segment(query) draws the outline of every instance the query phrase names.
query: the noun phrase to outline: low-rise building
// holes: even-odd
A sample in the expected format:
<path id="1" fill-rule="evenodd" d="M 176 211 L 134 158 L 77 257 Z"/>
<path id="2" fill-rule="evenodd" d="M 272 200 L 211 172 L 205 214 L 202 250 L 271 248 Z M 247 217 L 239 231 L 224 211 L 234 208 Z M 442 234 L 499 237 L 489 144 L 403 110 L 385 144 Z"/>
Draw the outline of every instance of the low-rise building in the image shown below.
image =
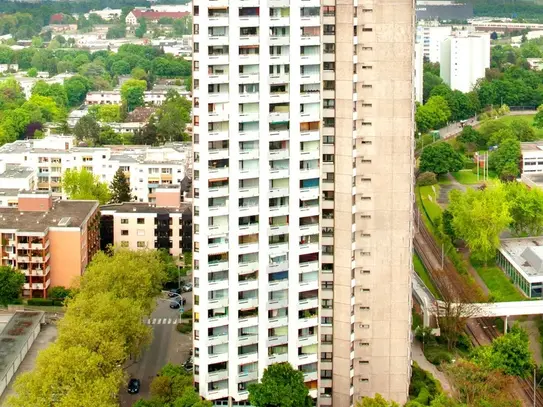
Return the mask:
<path id="1" fill-rule="evenodd" d="M 96 104 L 115 104 L 120 105 L 122 102 L 121 94 L 120 90 L 115 90 L 111 91 L 98 91 L 88 92 L 86 96 L 85 103 L 89 105 Z M 144 91 L 144 103 L 148 104 L 157 105 L 161 105 L 166 99 L 167 91 L 150 91 Z"/>
<path id="2" fill-rule="evenodd" d="M 192 251 L 192 209 L 190 203 L 180 201 L 181 197 L 181 190 L 179 185 L 159 185 L 156 191 L 156 203 L 152 205 L 140 203 L 128 203 L 105 205 L 101 207 L 101 248 L 105 249 L 108 245 L 116 245 L 134 250 L 151 249 L 165 249 L 178 260 L 183 253 Z"/>
<path id="3" fill-rule="evenodd" d="M 122 12 L 122 9 L 114 9 L 107 7 L 101 10 L 91 10 L 87 13 L 84 14 L 86 18 L 88 18 L 90 14 L 95 14 L 102 18 L 103 20 L 108 21 L 117 19 L 121 16 Z"/>
<path id="4" fill-rule="evenodd" d="M 0 73 L 11 72 L 17 72 L 19 68 L 18 65 L 19 64 L 0 64 Z"/>
<path id="5" fill-rule="evenodd" d="M 502 240 L 497 256 L 497 263 L 513 282 L 527 297 L 543 299 L 543 237 L 528 237 L 530 238 L 508 239 Z"/>
<path id="6" fill-rule="evenodd" d="M 177 19 L 181 19 L 191 14 L 187 11 L 183 12 L 175 11 L 155 11 L 147 9 L 135 9 L 127 14 L 125 21 L 127 25 L 137 25 L 140 18 L 144 18 L 148 22 L 156 23 L 162 18 Z"/>
<path id="7" fill-rule="evenodd" d="M 542 70 L 543 66 L 543 58 L 527 58 L 527 61 L 531 69 L 539 71 Z"/>
<path id="8" fill-rule="evenodd" d="M 25 274 L 26 280 L 23 287 L 23 295 L 32 298 L 47 298 L 47 289 L 51 286 L 71 286 L 75 278 L 81 276 L 85 268 L 99 248 L 99 206 L 98 201 L 54 200 L 50 192 L 24 191 L 19 193 L 17 207 L 0 208 L 0 251 L 2 258 L 2 265 L 19 269 Z"/>
<path id="9" fill-rule="evenodd" d="M 521 164 L 520 162 L 521 175 L 528 174 L 539 173 L 543 173 L 543 142 L 536 142 L 527 142 L 521 143 Z"/>
<path id="10" fill-rule="evenodd" d="M 35 189 L 43 191 L 50 191 L 56 196 L 63 196 L 61 185 L 63 173 L 68 169 L 79 169 L 84 168 L 96 175 L 102 181 L 110 184 L 116 172 L 120 167 L 124 171 L 130 183 L 132 194 L 138 202 L 156 202 L 154 190 L 161 184 L 179 184 L 190 171 L 192 164 L 192 146 L 187 143 L 168 143 L 159 147 L 141 146 L 88 147 L 78 147 L 74 145 L 74 138 L 70 136 L 48 136 L 43 139 L 27 140 L 20 140 L 0 146 L 0 162 L 28 167 L 36 172 L 37 179 Z"/>

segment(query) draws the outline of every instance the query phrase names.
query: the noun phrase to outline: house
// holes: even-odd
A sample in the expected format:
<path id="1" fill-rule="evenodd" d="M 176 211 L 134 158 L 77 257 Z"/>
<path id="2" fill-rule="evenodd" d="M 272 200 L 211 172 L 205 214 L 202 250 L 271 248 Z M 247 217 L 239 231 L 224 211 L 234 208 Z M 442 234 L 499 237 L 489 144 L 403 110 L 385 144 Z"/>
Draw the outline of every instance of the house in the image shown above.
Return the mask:
<path id="1" fill-rule="evenodd" d="M 51 24 L 60 24 L 63 22 L 64 16 L 62 13 L 58 13 L 51 15 L 49 22 Z"/>
<path id="2" fill-rule="evenodd" d="M 127 14 L 125 21 L 127 25 L 137 25 L 140 18 L 143 18 L 149 22 L 156 23 L 162 18 L 180 19 L 185 17 L 189 15 L 189 12 L 180 12 L 158 11 L 154 11 L 138 9 L 135 9 Z"/>

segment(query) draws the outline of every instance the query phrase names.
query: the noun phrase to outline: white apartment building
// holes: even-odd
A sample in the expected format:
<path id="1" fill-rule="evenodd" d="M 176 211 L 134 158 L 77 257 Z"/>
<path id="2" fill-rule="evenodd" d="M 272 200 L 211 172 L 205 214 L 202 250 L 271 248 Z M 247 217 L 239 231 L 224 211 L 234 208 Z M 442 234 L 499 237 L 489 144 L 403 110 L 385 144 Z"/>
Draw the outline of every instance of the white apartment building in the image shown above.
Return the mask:
<path id="1" fill-rule="evenodd" d="M 20 141 L 13 142 L 0 147 L 0 162 L 28 167 L 36 171 L 37 181 L 35 185 L 36 190 L 52 191 L 54 196 L 62 196 L 62 190 L 61 185 L 62 175 L 67 169 L 84 168 L 96 175 L 102 181 L 110 184 L 117 170 L 121 167 L 129 180 L 132 192 L 138 202 L 146 202 L 153 203 L 156 197 L 154 191 L 159 186 L 165 184 L 179 184 L 190 171 L 191 161 L 191 146 L 185 143 L 173 143 L 158 147 L 136 146 L 118 146 L 114 148 L 96 147 L 75 147 L 73 137 L 61 136 L 50 136 L 43 139 Z"/>
<path id="2" fill-rule="evenodd" d="M 452 26 L 425 25 L 419 24 L 416 30 L 416 42 L 422 44 L 423 57 L 424 59 L 434 63 L 439 63 L 441 58 L 441 44 L 452 32 Z"/>
<path id="3" fill-rule="evenodd" d="M 121 104 L 122 102 L 121 94 L 120 90 L 114 90 L 112 91 L 96 91 L 88 92 L 86 96 L 85 103 L 89 105 L 94 104 Z M 166 99 L 167 91 L 155 91 L 144 91 L 144 103 L 148 104 L 161 105 Z"/>
<path id="4" fill-rule="evenodd" d="M 444 82 L 454 90 L 458 90 L 465 93 L 471 91 L 476 84 L 477 80 L 485 77 L 485 70 L 490 67 L 490 34 L 486 33 L 476 33 L 464 31 L 455 31 L 452 35 L 444 39 L 441 46 L 440 75 Z"/>
<path id="5" fill-rule="evenodd" d="M 414 83 L 415 97 L 415 101 L 421 103 L 423 102 L 423 78 L 424 74 L 423 70 L 424 66 L 423 47 L 422 43 L 415 43 L 415 54 L 414 63 L 415 61 L 414 70 Z"/>
<path id="6" fill-rule="evenodd" d="M 318 395 L 319 325 L 320 188 L 321 86 L 321 30 L 320 1 L 311 0 L 298 3 L 281 0 L 240 2 L 224 0 L 215 3 L 197 0 L 194 4 L 193 140 L 194 156 L 194 312 L 195 382 L 201 397 L 218 402 L 242 402 L 248 398 L 248 385 L 257 381 L 269 364 L 287 361 L 301 371 L 313 397 Z"/>

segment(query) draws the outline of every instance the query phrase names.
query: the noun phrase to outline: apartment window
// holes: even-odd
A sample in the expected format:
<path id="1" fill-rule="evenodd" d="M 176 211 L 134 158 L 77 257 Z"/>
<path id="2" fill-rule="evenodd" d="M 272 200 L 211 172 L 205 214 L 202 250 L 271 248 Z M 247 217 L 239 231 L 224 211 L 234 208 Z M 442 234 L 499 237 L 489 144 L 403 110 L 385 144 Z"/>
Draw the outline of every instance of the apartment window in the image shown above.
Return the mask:
<path id="1" fill-rule="evenodd" d="M 335 35 L 335 25 L 324 25 L 323 28 L 323 34 L 326 35 Z"/>
<path id="2" fill-rule="evenodd" d="M 199 16 L 199 6 L 197 6 L 195 5 L 193 9 L 194 10 L 193 13 L 194 16 Z"/>
<path id="3" fill-rule="evenodd" d="M 335 53 L 335 43 L 325 43 L 324 46 L 323 52 L 326 53 Z"/>
<path id="4" fill-rule="evenodd" d="M 138 241 L 137 243 L 137 247 L 140 248 L 145 248 L 146 246 L 146 242 L 144 241 Z"/>
<path id="5" fill-rule="evenodd" d="M 194 44 L 193 42 L 193 53 L 199 53 L 199 43 L 195 42 Z"/>
<path id="6" fill-rule="evenodd" d="M 353 33 L 356 38 L 357 35 L 357 28 L 355 25 L 353 28 Z"/>
<path id="7" fill-rule="evenodd" d="M 321 343 L 326 344 L 332 343 L 333 339 L 333 335 L 329 334 L 321 334 Z"/>
<path id="8" fill-rule="evenodd" d="M 363 27 L 362 30 L 364 32 L 371 32 L 374 30 L 371 28 L 367 27 Z"/>
<path id="9" fill-rule="evenodd" d="M 145 218 L 137 218 L 137 224 L 145 224 Z"/>
<path id="10" fill-rule="evenodd" d="M 326 108 L 335 108 L 335 99 L 324 99 L 323 102 L 323 107 Z"/>
<path id="11" fill-rule="evenodd" d="M 369 70 L 373 69 L 372 68 L 372 66 L 368 65 L 362 65 L 362 69 Z"/>
<path id="12" fill-rule="evenodd" d="M 335 126 L 335 118 L 332 118 L 327 117 L 323 118 L 323 126 L 326 127 L 334 128 Z"/>
<path id="13" fill-rule="evenodd" d="M 324 6 L 322 7 L 323 11 L 323 16 L 335 16 L 335 6 Z"/>
<path id="14" fill-rule="evenodd" d="M 332 377 L 332 370 L 321 370 L 321 379 L 331 379 Z"/>
<path id="15" fill-rule="evenodd" d="M 323 178 L 323 182 L 334 182 L 334 173 L 325 173 L 325 177 Z"/>
<path id="16" fill-rule="evenodd" d="M 331 145 L 335 144 L 335 137 L 333 136 L 323 136 L 323 144 L 327 144 Z"/>
<path id="17" fill-rule="evenodd" d="M 121 241 L 120 246 L 123 248 L 128 248 L 129 246 L 129 242 L 127 241 Z"/>
<path id="18" fill-rule="evenodd" d="M 323 65 L 323 70 L 328 71 L 335 71 L 335 62 L 324 62 Z"/>
<path id="19" fill-rule="evenodd" d="M 129 222 L 130 221 L 126 218 L 122 218 L 121 220 L 121 224 L 128 224 Z"/>
<path id="20" fill-rule="evenodd" d="M 129 231 L 127 230 L 121 230 L 121 235 L 123 236 L 127 236 L 129 235 Z"/>
<path id="21" fill-rule="evenodd" d="M 334 219 L 334 210 L 332 209 L 323 209 L 322 211 L 322 215 L 324 219 Z"/>
<path id="22" fill-rule="evenodd" d="M 332 290 L 333 288 L 333 282 L 331 281 L 325 281 L 321 283 L 321 289 L 324 290 Z"/>
<path id="23" fill-rule="evenodd" d="M 321 304 L 323 309 L 332 309 L 333 307 L 333 300 L 329 299 L 325 299 L 324 301 L 323 299 Z"/>
<path id="24" fill-rule="evenodd" d="M 335 90 L 335 81 L 323 81 L 323 89 L 326 90 Z"/>
<path id="25" fill-rule="evenodd" d="M 332 154 L 323 154 L 323 162 L 329 163 L 333 163 L 334 161 L 334 155 Z"/>

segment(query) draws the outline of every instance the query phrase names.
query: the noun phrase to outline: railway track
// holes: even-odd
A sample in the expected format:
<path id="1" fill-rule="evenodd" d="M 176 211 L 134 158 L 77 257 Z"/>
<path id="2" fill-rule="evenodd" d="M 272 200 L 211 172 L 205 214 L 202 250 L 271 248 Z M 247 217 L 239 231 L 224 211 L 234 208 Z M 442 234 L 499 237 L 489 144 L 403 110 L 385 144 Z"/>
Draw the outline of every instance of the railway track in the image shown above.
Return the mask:
<path id="1" fill-rule="evenodd" d="M 413 243 L 416 251 L 431 277 L 435 286 L 445 300 L 451 302 L 474 302 L 478 300 L 476 292 L 468 287 L 466 283 L 459 275 L 454 266 L 445 255 L 442 263 L 442 248 L 437 245 L 435 240 L 422 220 L 421 212 L 415 206 L 415 221 L 417 225 Z M 488 318 L 475 318 L 467 322 L 466 331 L 475 346 L 487 345 L 500 335 L 493 325 L 493 320 Z M 518 386 L 518 396 L 523 398 L 527 406 L 543 407 L 543 395 L 540 389 L 536 390 L 534 399 L 534 386 L 531 379 L 517 378 Z"/>

